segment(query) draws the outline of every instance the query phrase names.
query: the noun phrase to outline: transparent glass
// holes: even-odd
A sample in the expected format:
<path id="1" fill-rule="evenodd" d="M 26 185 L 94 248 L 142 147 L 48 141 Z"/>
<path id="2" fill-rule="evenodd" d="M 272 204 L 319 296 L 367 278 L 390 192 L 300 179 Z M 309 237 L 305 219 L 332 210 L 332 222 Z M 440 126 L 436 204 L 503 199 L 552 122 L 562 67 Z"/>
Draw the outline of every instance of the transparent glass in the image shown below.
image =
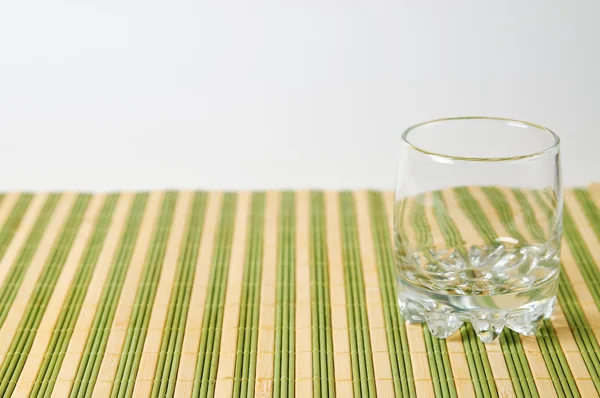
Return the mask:
<path id="1" fill-rule="evenodd" d="M 551 315 L 556 300 L 562 227 L 562 199 L 558 136 L 548 129 L 531 123 L 497 118 L 467 117 L 431 121 L 411 127 L 402 134 L 394 214 L 398 296 L 401 313 L 408 322 L 426 322 L 431 333 L 439 338 L 445 338 L 456 332 L 465 321 L 471 323 L 482 342 L 493 342 L 506 327 L 524 335 L 534 334 L 543 320 Z"/>

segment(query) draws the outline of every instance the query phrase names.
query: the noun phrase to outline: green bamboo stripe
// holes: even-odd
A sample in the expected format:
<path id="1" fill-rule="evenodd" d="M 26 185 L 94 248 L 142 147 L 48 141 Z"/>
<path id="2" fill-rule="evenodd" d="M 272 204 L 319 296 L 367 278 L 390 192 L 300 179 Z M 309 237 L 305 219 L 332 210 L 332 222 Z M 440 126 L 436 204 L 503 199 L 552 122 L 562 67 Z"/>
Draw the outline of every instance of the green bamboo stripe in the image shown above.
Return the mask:
<path id="1" fill-rule="evenodd" d="M 566 241 L 569 245 L 579 267 L 591 292 L 597 307 L 600 308 L 600 270 L 595 262 L 565 204 L 564 215 L 564 228 Z M 575 189 L 575 195 L 582 208 L 590 226 L 591 226 L 597 239 L 600 239 L 600 229 L 598 225 L 600 218 L 600 211 L 594 202 L 589 192 L 581 189 Z M 600 350 L 594 350 L 596 357 L 600 356 Z M 594 344 L 595 348 L 598 344 Z"/>
<path id="2" fill-rule="evenodd" d="M 496 211 L 501 222 L 507 231 L 515 238 L 521 242 L 525 242 L 527 241 L 521 233 L 516 225 L 514 215 L 505 195 L 498 187 L 481 187 L 482 190 Z"/>
<path id="3" fill-rule="evenodd" d="M 238 330 L 233 392 L 233 397 L 254 397 L 257 346 L 261 282 L 262 268 L 264 223 L 265 193 L 253 193 L 247 238 L 246 258 L 243 275 Z"/>
<path id="4" fill-rule="evenodd" d="M 404 224 L 404 222 L 407 222 L 406 214 L 409 206 L 410 200 L 402 200 L 398 201 L 394 200 L 394 214 L 390 215 L 390 217 L 394 217 L 394 219 L 399 221 L 400 224 Z M 405 228 L 394 228 L 394 235 L 395 233 L 394 239 L 398 239 L 402 242 L 408 242 L 408 238 L 406 234 Z"/>
<path id="5" fill-rule="evenodd" d="M 391 215 L 386 214 L 384 200 L 381 193 L 375 192 L 369 192 L 370 213 L 372 226 L 372 231 L 376 256 L 379 283 L 384 313 L 386 334 L 392 372 L 395 393 L 396 397 L 403 396 L 416 397 L 409 349 L 404 321 L 400 315 L 397 300 L 396 284 L 395 283 L 396 277 L 388 225 L 388 219 Z"/>
<path id="6" fill-rule="evenodd" d="M 596 389 L 600 393 L 600 347 L 592 331 L 592 328 L 588 321 L 583 309 L 579 303 L 574 289 L 565 272 L 560 272 L 559 279 L 558 298 L 568 323 Z M 553 216 L 553 211 L 544 201 L 539 193 L 534 192 L 533 195 L 536 202 L 546 216 L 547 219 L 551 220 Z M 566 231 L 565 236 L 571 238 L 571 231 Z M 577 264 L 581 269 L 581 264 Z"/>
<path id="7" fill-rule="evenodd" d="M 544 234 L 544 228 L 540 224 L 538 219 L 536 218 L 534 209 L 524 193 L 521 189 L 512 189 L 513 194 L 520 206 L 521 211 L 524 216 L 525 221 L 530 232 L 535 239 L 541 242 L 545 242 L 548 234 Z M 546 230 L 551 231 L 551 227 Z"/>
<path id="8" fill-rule="evenodd" d="M 181 253 L 179 257 L 173 289 L 171 295 L 161 346 L 152 392 L 152 397 L 173 397 L 180 358 L 191 295 L 192 287 L 195 276 L 197 257 L 203 230 L 207 198 L 207 194 L 203 192 L 195 192 L 191 210 L 187 223 L 184 241 L 182 242 Z"/>
<path id="9" fill-rule="evenodd" d="M 538 397 L 539 395 L 535 386 L 520 340 L 519 335 L 515 332 L 505 329 L 500 336 L 500 341 L 503 354 L 506 361 L 517 396 L 533 396 Z M 522 374 L 528 372 L 524 375 Z"/>
<path id="10" fill-rule="evenodd" d="M 448 212 L 445 200 L 441 191 L 436 191 L 432 193 L 433 201 L 433 213 L 444 236 L 444 238 L 448 247 L 461 247 L 465 245 L 465 242 L 458 229 Z"/>
<path id="11" fill-rule="evenodd" d="M 145 193 L 140 193 L 135 196 L 124 230 L 121 235 L 119 244 L 116 254 L 113 258 L 104 284 L 99 303 L 86 343 L 70 395 L 72 397 L 90 397 L 101 365 L 113 320 L 125 278 L 135 246 L 149 195 Z"/>
<path id="12" fill-rule="evenodd" d="M 579 393 L 572 374 L 565 357 L 557 337 L 554 327 L 549 319 L 544 319 L 542 326 L 536 335 L 543 356 L 554 385 L 555 389 L 560 396 L 571 396 L 580 397 Z M 513 189 L 512 192 L 520 206 L 521 212 L 525 217 L 529 229 L 534 238 L 540 241 L 545 241 L 543 230 L 539 223 L 539 220 L 535 217 L 535 213 L 531 204 L 524 193 L 519 189 Z"/>
<path id="13" fill-rule="evenodd" d="M 536 334 L 542 355 L 545 361 L 556 391 L 558 396 L 569 397 L 580 397 L 578 389 L 563 352 L 552 324 L 549 319 L 544 319 L 542 325 Z"/>
<path id="14" fill-rule="evenodd" d="M 555 223 L 556 217 L 555 213 L 557 209 L 556 208 L 555 199 L 554 195 L 549 196 L 547 192 L 541 192 L 537 190 L 530 191 L 534 199 L 534 200 L 542 210 L 546 217 L 546 227 L 548 231 L 552 231 L 555 227 Z M 546 200 L 550 202 L 552 207 L 551 208 L 543 198 L 546 197 Z"/>
<path id="15" fill-rule="evenodd" d="M 148 327 L 153 306 L 159 279 L 162 272 L 163 262 L 174 216 L 178 193 L 171 191 L 165 194 L 157 227 L 154 232 L 151 248 L 146 256 L 145 263 L 140 282 L 136 292 L 136 296 L 132 311 L 122 352 L 110 397 L 132 397 L 136 376 L 138 371 Z"/>
<path id="16" fill-rule="evenodd" d="M 565 372 L 561 364 L 561 358 L 566 364 L 566 359 L 559 345 L 552 342 L 549 335 L 555 335 L 554 328 L 550 322 L 543 322 L 541 329 L 536 335 L 545 363 L 554 385 L 555 389 L 560 396 L 571 396 L 571 389 L 575 386 L 573 377 L 569 369 Z M 483 189 L 499 216 L 506 229 L 515 236 L 522 242 L 526 240 L 517 227 L 514 222 L 514 215 L 505 193 L 496 188 L 484 187 Z M 528 205 L 522 208 L 521 212 L 526 215 L 529 211 L 530 217 L 525 216 L 532 233 L 540 234 L 541 229 L 532 213 L 532 209 L 524 195 L 521 198 L 523 203 Z M 536 239 L 542 238 L 538 235 Z M 518 198 L 519 194 L 514 197 Z"/>
<path id="17" fill-rule="evenodd" d="M 258 330 L 260 295 L 260 284 L 262 272 L 265 193 L 255 193 L 252 198 L 251 211 L 247 241 L 246 263 L 244 267 L 241 297 L 234 376 L 233 397 L 253 397 L 254 391 Z"/>
<path id="18" fill-rule="evenodd" d="M 430 228 L 426 216 L 424 205 L 425 197 L 423 193 L 412 197 L 409 203 L 411 204 L 408 217 L 410 225 L 416 233 L 416 241 L 419 248 L 429 248 L 433 245 L 433 241 Z"/>
<path id="19" fill-rule="evenodd" d="M 203 319 L 198 356 L 193 387 L 193 397 L 199 397 L 213 396 L 215 387 L 219 356 L 225 297 L 230 261 L 230 253 L 234 226 L 237 197 L 236 193 L 224 193 L 221 214 L 209 277 L 208 288 Z"/>
<path id="20" fill-rule="evenodd" d="M 578 347 L 598 393 L 600 393 L 600 347 L 592 330 L 592 326 L 588 321 L 583 309 L 577 300 L 577 296 L 570 281 L 564 272 L 561 272 L 559 279 L 558 298 L 568 323 Z M 574 389 L 571 391 L 578 391 Z"/>
<path id="21" fill-rule="evenodd" d="M 119 195 L 113 194 L 107 197 L 84 253 L 80 264 L 77 269 L 62 306 L 41 366 L 31 393 L 32 396 L 49 396 L 56 380 L 70 339 L 94 270 L 112 220 L 113 214 Z"/>
<path id="22" fill-rule="evenodd" d="M 600 309 L 600 270 L 595 263 L 591 254 L 569 211 L 569 208 L 565 203 L 563 217 L 563 224 L 565 239 L 579 267 L 596 305 Z"/>
<path id="23" fill-rule="evenodd" d="M 574 191 L 575 195 L 583 210 L 585 215 L 597 238 L 600 240 L 600 211 L 594 202 L 588 190 L 580 189 L 575 189 Z"/>
<path id="24" fill-rule="evenodd" d="M 313 361 L 312 365 L 313 375 L 313 394 L 314 398 L 323 397 L 336 397 L 334 371 L 331 317 L 331 307 L 329 291 L 329 266 L 327 250 L 325 204 L 323 192 L 311 192 L 311 220 L 310 271 L 311 293 L 311 317 Z"/>
<path id="25" fill-rule="evenodd" d="M 470 324 L 461 326 L 461 335 L 469 368 L 476 394 L 483 397 L 498 397 L 498 395 L 485 344 L 476 336 L 475 332 Z M 462 248 L 465 243 L 455 223 L 447 211 L 445 200 L 440 190 L 433 193 L 433 211 L 445 239 L 447 247 L 454 248 Z"/>
<path id="26" fill-rule="evenodd" d="M 75 237 L 83 219 L 84 213 L 91 198 L 89 194 L 80 194 L 76 200 L 68 219 L 55 243 L 50 255 L 47 259 L 27 305 L 22 318 L 0 369 L 0 396 L 6 396 L 12 394 L 31 348 L 38 327 L 41 321 L 56 283 Z"/>
<path id="27" fill-rule="evenodd" d="M 496 237 L 493 227 L 486 217 L 477 200 L 471 195 L 466 187 L 458 187 L 453 189 L 456 194 L 457 201 L 463 210 L 472 221 L 474 226 L 486 241 L 486 243 L 491 243 Z"/>
<path id="28" fill-rule="evenodd" d="M 456 397 L 457 394 L 446 345 L 446 341 L 435 338 L 429 331 L 428 327 L 423 327 L 423 334 L 427 350 L 429 365 L 433 383 L 434 391 L 437 396 L 443 396 Z M 433 245 L 433 240 L 431 230 L 426 215 L 424 204 L 425 196 L 422 194 L 414 197 L 410 204 L 412 204 L 409 216 L 410 223 L 417 235 L 417 247 L 421 248 L 424 252 Z"/>
<path id="29" fill-rule="evenodd" d="M 273 397 L 294 397 L 295 393 L 294 387 L 295 373 L 295 255 L 295 196 L 293 192 L 282 192 L 281 205 L 279 213 L 279 220 L 277 250 L 277 274 L 275 328 L 274 378 Z"/>
<path id="30" fill-rule="evenodd" d="M 360 253 L 360 245 L 358 237 L 356 214 L 353 193 L 345 191 L 340 193 L 340 204 L 342 239 L 342 247 L 347 311 L 349 328 L 348 332 L 351 350 L 352 368 L 358 367 L 358 377 L 355 381 L 354 395 L 358 397 L 365 396 L 376 396 L 374 372 L 365 294 L 364 278 Z"/>
<path id="31" fill-rule="evenodd" d="M 505 328 L 500 336 L 500 342 L 508 370 L 512 380 L 515 392 L 518 397 L 531 396 L 535 397 L 539 396 L 519 337 L 517 333 L 509 329 Z M 490 222 L 477 201 L 465 187 L 454 188 L 458 200 L 463 210 L 484 239 L 488 242 L 492 242 L 497 236 Z"/>
<path id="32" fill-rule="evenodd" d="M 435 390 L 436 384 L 440 390 L 441 388 L 442 396 L 448 396 L 456 398 L 457 395 L 448 352 L 447 349 L 445 340 L 436 338 L 428 331 L 428 327 L 424 327 L 423 332 L 428 353 L 428 357 L 430 369 L 437 369 L 431 373 L 437 375 L 437 379 L 433 377 L 434 389 Z"/>
<path id="33" fill-rule="evenodd" d="M 476 334 L 471 324 L 462 325 L 460 331 L 470 372 L 474 385 L 477 396 L 488 397 L 499 397 L 498 393 L 485 346 Z"/>
<path id="34" fill-rule="evenodd" d="M 0 231 L 0 258 L 2 258 L 8 246 L 21 222 L 26 211 L 34 195 L 27 193 L 25 193 L 20 195 Z"/>
<path id="35" fill-rule="evenodd" d="M 59 200 L 60 194 L 51 194 L 47 199 L 26 241 L 17 258 L 13 264 L 0 288 L 0 326 L 2 326 L 24 277 L 30 265 L 35 252 Z"/>

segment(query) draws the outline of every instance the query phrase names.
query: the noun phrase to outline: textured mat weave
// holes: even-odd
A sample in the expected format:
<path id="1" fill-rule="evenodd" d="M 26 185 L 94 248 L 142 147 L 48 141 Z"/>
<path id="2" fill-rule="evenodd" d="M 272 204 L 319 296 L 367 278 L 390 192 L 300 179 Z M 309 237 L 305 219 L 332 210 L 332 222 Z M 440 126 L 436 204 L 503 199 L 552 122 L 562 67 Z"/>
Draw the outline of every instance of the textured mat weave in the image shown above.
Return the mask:
<path id="1" fill-rule="evenodd" d="M 556 311 L 536 336 L 522 337 L 506 329 L 497 343 L 483 345 L 469 326 L 445 341 L 433 338 L 422 325 L 405 325 L 397 311 L 391 243 L 392 194 L 375 192 L 279 192 L 251 193 L 163 192 L 98 195 L 76 194 L 4 194 L 0 203 L 0 396 L 148 396 L 291 397 L 496 396 L 597 397 L 600 385 L 600 185 L 589 189 L 566 191 L 561 283 Z M 534 209 L 536 217 L 545 218 L 544 201 L 518 194 L 508 195 L 504 204 L 472 192 L 480 206 L 449 214 L 427 214 L 433 238 L 460 239 L 461 234 L 480 234 L 482 219 L 509 229 L 512 209 Z"/>

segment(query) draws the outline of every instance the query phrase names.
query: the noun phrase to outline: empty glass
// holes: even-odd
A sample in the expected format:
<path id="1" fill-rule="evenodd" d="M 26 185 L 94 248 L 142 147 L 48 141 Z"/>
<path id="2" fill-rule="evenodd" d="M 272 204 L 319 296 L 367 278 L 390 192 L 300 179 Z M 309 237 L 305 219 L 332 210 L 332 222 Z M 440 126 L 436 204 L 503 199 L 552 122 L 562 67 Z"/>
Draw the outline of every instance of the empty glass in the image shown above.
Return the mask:
<path id="1" fill-rule="evenodd" d="M 505 326 L 523 335 L 534 334 L 544 318 L 551 316 L 556 298 L 562 225 L 562 199 L 558 136 L 548 129 L 531 123 L 497 118 L 467 117 L 431 121 L 411 127 L 402 136 L 395 204 L 395 240 L 399 304 L 404 319 L 410 322 L 426 322 L 435 337 L 445 338 L 452 334 L 465 322 L 470 322 L 483 342 L 494 342 Z"/>

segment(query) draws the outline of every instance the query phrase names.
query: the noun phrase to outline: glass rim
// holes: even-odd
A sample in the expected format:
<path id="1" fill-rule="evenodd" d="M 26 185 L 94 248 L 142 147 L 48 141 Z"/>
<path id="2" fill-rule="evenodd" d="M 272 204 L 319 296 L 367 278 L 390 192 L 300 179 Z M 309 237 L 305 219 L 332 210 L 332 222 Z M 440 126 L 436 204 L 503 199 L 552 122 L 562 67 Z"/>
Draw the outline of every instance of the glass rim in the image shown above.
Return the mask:
<path id="1" fill-rule="evenodd" d="M 466 116 L 464 117 L 455 117 L 441 118 L 427 121 L 413 125 L 404 131 L 401 136 L 402 140 L 409 148 L 428 155 L 451 160 L 478 162 L 496 162 L 511 161 L 529 159 L 545 155 L 560 147 L 560 139 L 558 135 L 548 128 L 534 123 L 508 118 L 480 116 Z M 524 155 L 500 157 L 469 157 L 449 155 L 441 153 L 426 150 L 411 143 L 408 139 L 409 134 L 421 127 L 434 123 L 452 121 L 458 120 L 477 120 L 498 121 L 518 123 L 529 126 L 550 134 L 554 138 L 554 143 L 550 146 L 540 151 Z"/>

